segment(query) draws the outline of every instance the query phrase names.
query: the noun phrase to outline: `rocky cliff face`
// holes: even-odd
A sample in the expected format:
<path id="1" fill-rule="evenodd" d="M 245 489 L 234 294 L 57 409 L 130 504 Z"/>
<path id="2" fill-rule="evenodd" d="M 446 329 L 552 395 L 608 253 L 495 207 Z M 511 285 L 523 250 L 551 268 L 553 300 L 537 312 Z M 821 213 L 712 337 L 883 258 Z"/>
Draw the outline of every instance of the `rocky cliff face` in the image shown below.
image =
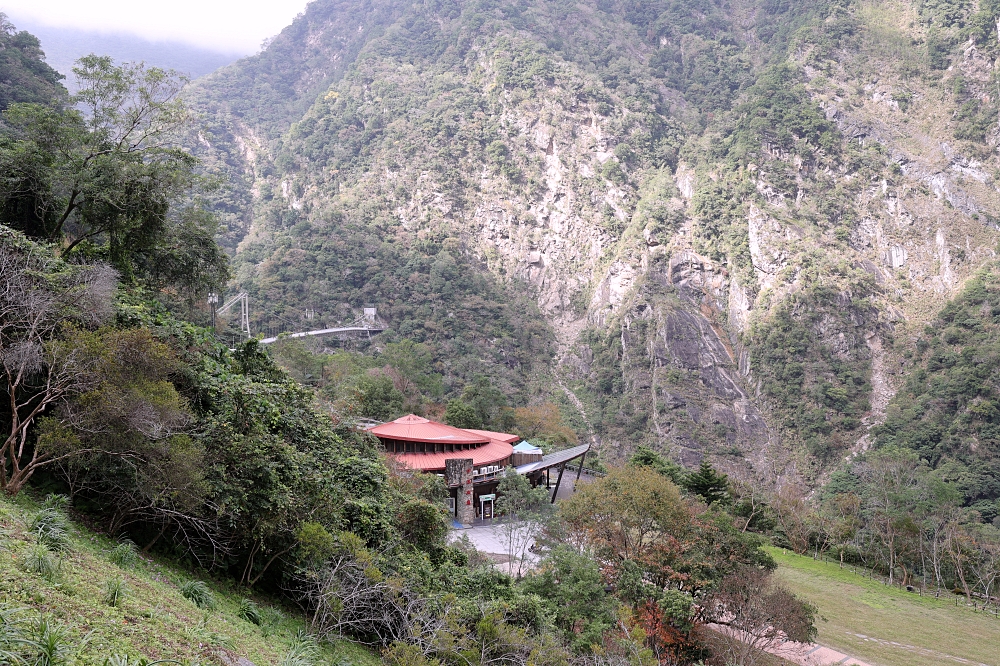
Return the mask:
<path id="1" fill-rule="evenodd" d="M 263 53 L 199 83 L 194 99 L 210 120 L 199 141 L 209 163 L 238 175 L 244 185 L 228 206 L 240 282 L 276 302 L 289 296 L 331 318 L 330 296 L 353 278 L 322 257 L 321 242 L 349 230 L 371 243 L 452 243 L 490 281 L 531 299 L 535 318 L 555 334 L 555 357 L 531 365 L 524 400 L 558 395 L 610 460 L 622 458 L 636 443 L 648 443 L 691 465 L 707 454 L 753 460 L 769 451 L 788 450 L 800 475 L 816 476 L 839 458 L 865 448 L 906 368 L 904 354 L 921 328 L 976 269 L 994 256 L 1000 216 L 997 178 L 994 66 L 997 31 L 969 32 L 979 10 L 962 4 L 963 22 L 942 18 L 915 2 L 809 2 L 775 15 L 757 3 L 661 3 L 433 3 L 416 6 L 317 2 Z M 264 89 L 276 105 L 271 111 L 252 106 Z"/>

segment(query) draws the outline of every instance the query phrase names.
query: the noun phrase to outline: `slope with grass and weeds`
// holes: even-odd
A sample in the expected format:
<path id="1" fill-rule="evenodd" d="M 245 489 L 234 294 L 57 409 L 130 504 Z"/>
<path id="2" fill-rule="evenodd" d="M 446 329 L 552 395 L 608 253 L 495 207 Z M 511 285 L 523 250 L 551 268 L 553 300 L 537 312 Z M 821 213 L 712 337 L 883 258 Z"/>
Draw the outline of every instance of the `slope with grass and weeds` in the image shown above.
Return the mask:
<path id="1" fill-rule="evenodd" d="M 921 595 L 883 584 L 879 578 L 871 579 L 849 567 L 794 554 L 780 549 L 770 549 L 771 554 L 778 563 L 777 577 L 795 594 L 818 608 L 818 642 L 880 666 L 928 666 L 946 663 L 1000 664 L 1000 618 L 974 610 L 944 589 L 938 599 L 931 595 Z"/>
<path id="2" fill-rule="evenodd" d="M 218 582 L 169 561 L 144 555 L 129 542 L 118 542 L 69 520 L 64 505 L 51 497 L 40 503 L 23 493 L 14 500 L 0 498 L 0 663 L 91 664 L 127 664 L 163 660 L 186 664 L 237 664 L 242 657 L 254 663 L 305 666 L 324 664 L 378 664 L 378 658 L 360 646 L 347 642 L 318 644 L 307 635 L 308 623 L 293 611 L 247 595 L 230 584 Z"/>

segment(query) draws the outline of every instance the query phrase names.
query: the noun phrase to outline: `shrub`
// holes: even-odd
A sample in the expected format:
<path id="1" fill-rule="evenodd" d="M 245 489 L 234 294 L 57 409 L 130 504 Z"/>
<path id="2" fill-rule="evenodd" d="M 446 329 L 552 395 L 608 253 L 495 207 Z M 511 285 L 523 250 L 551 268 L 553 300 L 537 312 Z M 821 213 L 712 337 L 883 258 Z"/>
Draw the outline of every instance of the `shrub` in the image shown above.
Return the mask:
<path id="1" fill-rule="evenodd" d="M 123 569 L 132 569 L 139 563 L 139 555 L 135 544 L 129 540 L 124 539 L 109 552 L 109 560 L 117 566 Z"/>
<path id="2" fill-rule="evenodd" d="M 27 571 L 37 574 L 48 580 L 52 580 L 55 576 L 57 572 L 56 564 L 50 554 L 49 550 L 43 544 L 35 544 L 29 551 L 25 561 L 25 567 Z"/>
<path id="3" fill-rule="evenodd" d="M 70 549 L 69 523 L 61 509 L 54 506 L 43 506 L 31 522 L 30 529 L 39 544 L 54 552 L 64 553 Z"/>
<path id="4" fill-rule="evenodd" d="M 128 592 L 128 587 L 126 581 L 122 578 L 117 576 L 110 579 L 105 582 L 103 595 L 102 599 L 105 604 L 112 607 L 118 607 Z"/>
<path id="5" fill-rule="evenodd" d="M 282 659 L 279 663 L 279 666 L 313 666 L 317 661 L 319 657 L 319 649 L 315 639 L 311 636 L 301 631 L 297 635 L 294 643 L 290 650 Z"/>
<path id="6" fill-rule="evenodd" d="M 258 626 L 262 624 L 263 620 L 260 608 L 252 601 L 248 599 L 242 599 L 237 614 L 238 617 L 248 622 Z"/>
<path id="7" fill-rule="evenodd" d="M 201 581 L 189 581 L 182 583 L 179 587 L 180 594 L 194 603 L 197 607 L 207 609 L 214 608 L 215 603 L 213 594 L 205 583 Z"/>
<path id="8" fill-rule="evenodd" d="M 261 621 L 260 625 L 263 637 L 266 637 L 274 633 L 280 623 L 284 621 L 285 617 L 281 611 L 272 607 L 265 607 L 260 610 L 260 615 Z"/>

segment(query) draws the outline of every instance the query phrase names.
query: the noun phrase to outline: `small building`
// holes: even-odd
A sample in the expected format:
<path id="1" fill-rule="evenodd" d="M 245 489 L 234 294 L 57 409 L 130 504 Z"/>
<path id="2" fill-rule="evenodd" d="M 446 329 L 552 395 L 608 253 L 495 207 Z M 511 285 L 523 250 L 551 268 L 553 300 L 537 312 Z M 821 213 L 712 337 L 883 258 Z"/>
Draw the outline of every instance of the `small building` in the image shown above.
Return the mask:
<path id="1" fill-rule="evenodd" d="M 473 517 L 482 513 L 485 504 L 491 511 L 492 507 L 485 498 L 495 497 L 497 485 L 506 466 L 512 463 L 513 443 L 520 438 L 513 434 L 471 429 L 461 429 L 411 414 L 367 429 L 381 441 L 385 452 L 406 466 L 422 472 L 439 474 L 444 477 L 452 499 L 454 514 L 463 523 L 471 522 Z"/>
<path id="2" fill-rule="evenodd" d="M 583 460 L 590 448 L 588 444 L 544 455 L 542 450 L 525 441 L 513 445 L 520 438 L 513 434 L 473 429 L 462 429 L 410 414 L 393 421 L 365 428 L 380 440 L 386 453 L 405 466 L 418 471 L 437 474 L 443 477 L 449 492 L 453 515 L 461 524 L 470 525 L 477 517 L 492 517 L 493 502 L 499 482 L 507 466 L 513 466 L 518 473 L 528 477 L 534 487 L 544 483 L 547 489 L 551 486 L 550 470 L 559 472 L 551 498 L 554 503 L 566 466 L 572 461 L 580 459 L 577 480 L 583 468 Z"/>
<path id="3" fill-rule="evenodd" d="M 511 463 L 515 467 L 529 463 L 537 462 L 541 460 L 543 456 L 543 452 L 541 448 L 537 447 L 526 441 L 522 441 L 513 447 L 513 451 Z"/>

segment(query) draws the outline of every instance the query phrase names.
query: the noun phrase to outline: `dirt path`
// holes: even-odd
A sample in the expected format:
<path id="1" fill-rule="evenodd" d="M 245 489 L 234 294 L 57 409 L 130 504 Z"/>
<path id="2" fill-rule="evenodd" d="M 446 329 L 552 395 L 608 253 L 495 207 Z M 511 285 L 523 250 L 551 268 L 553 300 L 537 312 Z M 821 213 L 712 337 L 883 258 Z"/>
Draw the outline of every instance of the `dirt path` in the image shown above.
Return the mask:
<path id="1" fill-rule="evenodd" d="M 873 664 L 857 659 L 832 648 L 813 643 L 802 643 L 791 641 L 787 641 L 766 651 L 787 661 L 802 666 L 831 666 L 835 665 L 848 666 L 874 666 Z M 715 631 L 728 635 L 733 637 L 734 633 L 729 627 L 715 624 L 707 625 Z"/>
<path id="2" fill-rule="evenodd" d="M 832 648 L 816 644 L 798 643 L 790 641 L 769 652 L 793 663 L 803 666 L 828 666 L 832 665 L 853 666 L 874 666 L 869 663 L 849 656 Z"/>

